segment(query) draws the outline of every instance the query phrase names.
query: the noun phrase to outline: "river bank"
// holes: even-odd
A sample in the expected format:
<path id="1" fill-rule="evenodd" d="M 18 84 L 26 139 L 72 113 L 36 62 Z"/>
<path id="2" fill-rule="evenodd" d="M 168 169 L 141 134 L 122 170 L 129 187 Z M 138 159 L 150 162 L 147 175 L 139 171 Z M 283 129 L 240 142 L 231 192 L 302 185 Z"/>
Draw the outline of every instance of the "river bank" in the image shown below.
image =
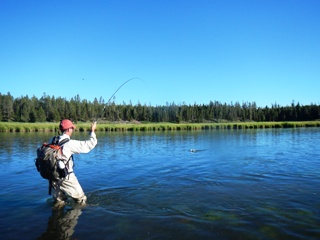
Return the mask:
<path id="1" fill-rule="evenodd" d="M 99 123 L 96 130 L 99 131 L 168 131 L 191 130 L 204 130 L 227 129 L 250 129 L 273 128 L 287 128 L 310 127 L 320 127 L 320 121 L 308 121 L 304 122 L 237 122 L 215 123 L 178 123 L 180 124 L 172 123 L 133 123 L 129 122 L 119 123 Z M 0 132 L 58 132 L 58 123 L 53 122 L 39 123 L 29 123 L 7 122 L 0 122 Z M 88 122 L 86 123 L 77 123 L 76 126 L 77 126 L 76 131 L 81 131 L 81 132 L 90 130 L 90 123 Z"/>

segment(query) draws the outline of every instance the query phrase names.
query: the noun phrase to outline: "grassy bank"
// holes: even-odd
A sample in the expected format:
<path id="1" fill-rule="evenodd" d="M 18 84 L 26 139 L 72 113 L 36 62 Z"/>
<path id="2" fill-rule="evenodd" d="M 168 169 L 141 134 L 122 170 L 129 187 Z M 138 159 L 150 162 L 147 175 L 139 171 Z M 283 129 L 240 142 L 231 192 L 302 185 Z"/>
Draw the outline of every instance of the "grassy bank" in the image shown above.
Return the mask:
<path id="1" fill-rule="evenodd" d="M 287 128 L 310 127 L 320 127 L 320 121 L 309 121 L 307 122 L 248 122 L 226 123 L 179 123 L 181 124 L 168 123 L 105 123 L 97 125 L 97 131 L 165 131 L 194 130 L 204 130 L 227 129 L 250 129 L 273 128 Z M 58 123 L 26 123 L 4 122 L 0 122 L 0 132 L 58 132 Z M 90 123 L 78 123 L 76 131 L 90 131 Z"/>

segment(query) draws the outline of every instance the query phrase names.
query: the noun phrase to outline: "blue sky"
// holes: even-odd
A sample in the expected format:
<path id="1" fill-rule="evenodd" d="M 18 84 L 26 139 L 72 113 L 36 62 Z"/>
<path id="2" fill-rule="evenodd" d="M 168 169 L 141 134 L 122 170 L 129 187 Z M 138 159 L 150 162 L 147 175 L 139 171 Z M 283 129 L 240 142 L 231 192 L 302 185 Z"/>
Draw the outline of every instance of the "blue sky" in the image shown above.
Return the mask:
<path id="1" fill-rule="evenodd" d="M 0 0 L 0 93 L 5 94 L 9 91 L 13 97 L 27 96 L 40 98 L 43 94 L 70 99 L 78 94 L 80 98 L 92 101 L 101 97 L 106 101 L 121 84 L 130 78 L 139 78 L 129 82 L 118 91 L 115 99 L 116 103 L 127 103 L 131 100 L 132 104 L 163 105 L 167 103 L 186 104 L 207 104 L 211 101 L 218 101 L 224 103 L 253 102 L 262 107 L 276 103 L 282 106 L 290 105 L 292 101 L 305 105 L 312 103 L 320 104 L 319 92 L 320 86 L 320 0 L 161 0 L 86 0 L 50 1 Z"/>

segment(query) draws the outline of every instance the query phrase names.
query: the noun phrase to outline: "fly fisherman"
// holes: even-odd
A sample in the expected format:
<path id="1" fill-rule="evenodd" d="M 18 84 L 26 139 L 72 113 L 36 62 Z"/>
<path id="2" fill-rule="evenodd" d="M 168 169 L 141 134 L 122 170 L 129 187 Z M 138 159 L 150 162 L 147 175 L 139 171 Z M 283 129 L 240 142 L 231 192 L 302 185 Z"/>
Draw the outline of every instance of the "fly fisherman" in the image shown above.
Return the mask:
<path id="1" fill-rule="evenodd" d="M 73 171 L 74 164 L 72 154 L 88 153 L 97 145 L 97 140 L 95 132 L 96 126 L 96 122 L 92 123 L 91 128 L 90 136 L 88 140 L 83 141 L 77 140 L 71 140 L 72 134 L 76 127 L 70 120 L 64 118 L 60 123 L 59 127 L 62 133 L 59 137 L 59 142 L 65 139 L 70 139 L 69 141 L 62 145 L 62 158 L 67 170 L 66 176 L 58 181 L 51 181 L 51 186 L 53 197 L 55 200 L 55 207 L 63 207 L 65 204 L 68 197 L 69 196 L 79 204 L 81 205 L 85 205 L 87 199 L 80 184 L 79 183 L 77 178 Z"/>

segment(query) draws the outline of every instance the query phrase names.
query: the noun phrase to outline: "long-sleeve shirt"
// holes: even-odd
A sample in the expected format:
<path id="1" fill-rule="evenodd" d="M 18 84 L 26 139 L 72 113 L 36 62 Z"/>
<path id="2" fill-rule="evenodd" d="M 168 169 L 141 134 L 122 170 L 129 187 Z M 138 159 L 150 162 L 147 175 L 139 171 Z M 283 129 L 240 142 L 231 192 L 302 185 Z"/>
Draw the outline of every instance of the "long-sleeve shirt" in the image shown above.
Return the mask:
<path id="1" fill-rule="evenodd" d="M 69 135 L 65 134 L 59 136 L 59 142 L 60 142 L 64 139 L 69 138 L 70 140 L 62 146 L 62 155 L 61 157 L 66 165 L 69 173 L 74 171 L 73 170 L 73 165 L 74 165 L 72 160 L 68 161 L 73 154 L 87 153 L 91 151 L 96 145 L 97 144 L 97 140 L 95 132 L 90 132 L 90 136 L 89 139 L 83 141 L 70 139 Z"/>

